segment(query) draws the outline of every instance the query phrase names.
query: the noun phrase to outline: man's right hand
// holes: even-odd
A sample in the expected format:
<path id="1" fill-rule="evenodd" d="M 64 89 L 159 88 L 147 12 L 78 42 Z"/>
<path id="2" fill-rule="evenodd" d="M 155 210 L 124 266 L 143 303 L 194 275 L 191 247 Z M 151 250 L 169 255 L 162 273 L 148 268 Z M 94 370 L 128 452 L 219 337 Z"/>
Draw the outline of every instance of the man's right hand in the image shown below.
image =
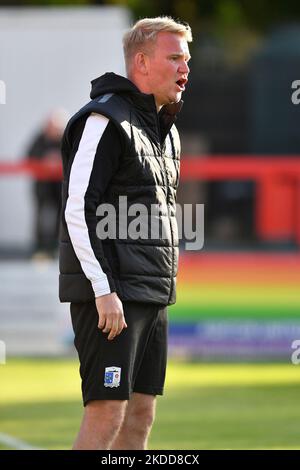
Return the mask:
<path id="1" fill-rule="evenodd" d="M 116 336 L 120 334 L 124 328 L 128 328 L 124 317 L 123 306 L 121 301 L 116 293 L 113 293 L 102 296 L 95 298 L 97 310 L 99 315 L 99 319 L 98 328 L 102 330 L 104 334 L 105 333 L 109 333 L 108 340 L 113 340 Z"/>

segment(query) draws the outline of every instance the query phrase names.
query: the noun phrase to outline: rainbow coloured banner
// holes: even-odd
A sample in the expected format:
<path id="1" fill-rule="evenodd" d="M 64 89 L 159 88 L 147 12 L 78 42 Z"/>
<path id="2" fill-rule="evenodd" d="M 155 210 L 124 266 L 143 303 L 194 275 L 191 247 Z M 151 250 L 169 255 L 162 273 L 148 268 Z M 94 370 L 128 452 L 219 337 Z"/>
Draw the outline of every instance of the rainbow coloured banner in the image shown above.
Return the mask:
<path id="1" fill-rule="evenodd" d="M 290 358 L 292 340 L 300 339 L 300 255 L 292 253 L 212 253 L 181 255 L 177 288 L 177 303 L 169 308 L 170 328 L 170 350 L 200 356 L 219 357 L 230 356 L 246 356 Z"/>

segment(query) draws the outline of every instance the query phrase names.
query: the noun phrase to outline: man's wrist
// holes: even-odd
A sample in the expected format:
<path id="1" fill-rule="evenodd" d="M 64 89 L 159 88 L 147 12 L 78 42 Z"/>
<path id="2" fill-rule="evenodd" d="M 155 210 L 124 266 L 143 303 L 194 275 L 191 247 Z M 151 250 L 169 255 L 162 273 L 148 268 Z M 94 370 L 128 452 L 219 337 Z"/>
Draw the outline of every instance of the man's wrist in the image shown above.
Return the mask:
<path id="1" fill-rule="evenodd" d="M 111 289 L 107 279 L 107 277 L 94 281 L 92 281 L 92 285 L 96 299 L 98 297 L 100 297 L 111 293 Z"/>
<path id="2" fill-rule="evenodd" d="M 111 293 L 101 295 L 95 296 L 95 300 L 100 299 L 104 299 L 102 298 L 108 297 L 114 294 L 116 292 L 109 292 Z"/>

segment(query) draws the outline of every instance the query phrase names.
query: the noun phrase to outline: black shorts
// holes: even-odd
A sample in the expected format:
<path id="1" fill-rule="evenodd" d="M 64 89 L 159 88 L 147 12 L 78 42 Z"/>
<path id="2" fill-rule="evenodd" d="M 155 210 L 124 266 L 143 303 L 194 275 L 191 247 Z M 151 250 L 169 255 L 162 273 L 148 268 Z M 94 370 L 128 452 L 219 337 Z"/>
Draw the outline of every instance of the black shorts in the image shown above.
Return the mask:
<path id="1" fill-rule="evenodd" d="M 99 316 L 94 301 L 87 303 L 71 303 L 71 315 L 73 328 L 75 335 L 74 343 L 78 353 L 80 364 L 80 374 L 82 381 L 82 393 L 84 406 L 91 400 L 128 400 L 132 392 L 154 395 L 163 395 L 167 358 L 167 335 L 168 323 L 166 306 L 136 302 L 123 302 L 124 315 L 128 327 L 112 340 L 107 339 L 109 333 L 103 333 L 98 327 Z"/>

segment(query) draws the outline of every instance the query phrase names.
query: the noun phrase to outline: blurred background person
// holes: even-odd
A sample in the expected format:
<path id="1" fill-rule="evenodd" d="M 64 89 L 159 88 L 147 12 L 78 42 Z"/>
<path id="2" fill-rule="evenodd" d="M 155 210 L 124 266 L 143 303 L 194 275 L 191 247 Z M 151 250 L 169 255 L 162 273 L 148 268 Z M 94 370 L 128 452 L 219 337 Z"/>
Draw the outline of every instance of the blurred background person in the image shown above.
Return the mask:
<path id="1" fill-rule="evenodd" d="M 52 179 L 44 180 L 35 179 L 33 185 L 33 190 L 35 202 L 35 229 L 34 256 L 43 257 L 54 256 L 56 252 L 58 243 L 59 217 L 61 202 L 61 181 L 56 181 Z M 29 160 L 41 160 L 49 164 L 58 165 L 61 163 L 61 155 L 60 148 L 62 135 L 68 119 L 68 113 L 62 108 L 58 108 L 51 111 L 47 118 L 43 127 L 34 138 L 29 147 L 26 154 Z"/>

